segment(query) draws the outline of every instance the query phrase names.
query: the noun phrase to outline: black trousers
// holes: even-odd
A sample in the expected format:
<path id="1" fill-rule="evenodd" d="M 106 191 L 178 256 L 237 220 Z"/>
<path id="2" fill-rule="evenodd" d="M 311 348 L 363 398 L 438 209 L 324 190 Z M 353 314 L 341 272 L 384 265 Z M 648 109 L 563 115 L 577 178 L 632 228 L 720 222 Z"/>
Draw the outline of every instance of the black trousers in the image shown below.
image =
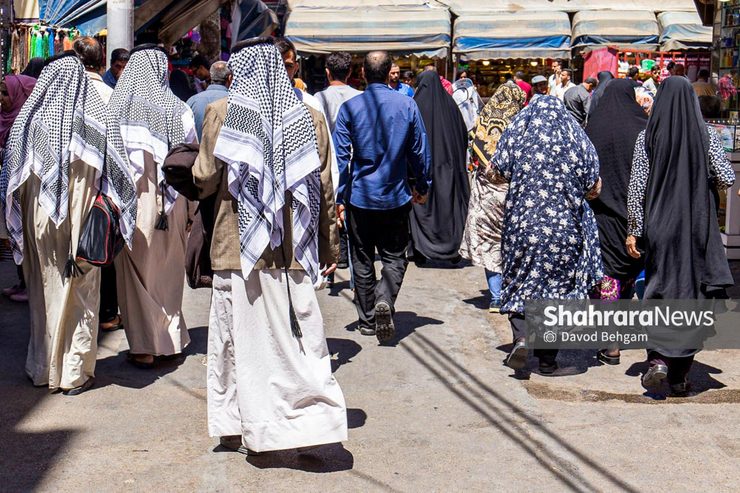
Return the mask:
<path id="1" fill-rule="evenodd" d="M 522 338 L 526 339 L 527 337 L 525 318 L 523 314 L 515 313 L 509 313 L 509 319 L 512 330 L 514 342 L 515 341 Z M 551 365 L 555 364 L 558 351 L 557 349 L 534 349 L 533 352 L 534 356 L 538 358 L 541 364 Z"/>
<path id="2" fill-rule="evenodd" d="M 360 326 L 373 328 L 375 324 L 375 316 L 374 309 L 377 302 L 384 301 L 390 305 L 392 312 L 396 311 L 394 305 L 402 284 L 408 264 L 405 254 L 409 241 L 409 215 L 411 203 L 398 208 L 389 210 L 370 210 L 349 206 L 347 210 L 347 222 L 349 237 L 350 253 L 354 271 L 355 303 L 357 308 Z M 378 283 L 374 265 L 376 249 L 382 263 L 381 277 Z"/>
<path id="3" fill-rule="evenodd" d="M 116 277 L 116 273 L 114 265 L 112 265 L 101 269 L 100 304 L 99 315 L 100 323 L 105 323 L 113 321 L 118 314 L 119 309 L 117 297 Z"/>

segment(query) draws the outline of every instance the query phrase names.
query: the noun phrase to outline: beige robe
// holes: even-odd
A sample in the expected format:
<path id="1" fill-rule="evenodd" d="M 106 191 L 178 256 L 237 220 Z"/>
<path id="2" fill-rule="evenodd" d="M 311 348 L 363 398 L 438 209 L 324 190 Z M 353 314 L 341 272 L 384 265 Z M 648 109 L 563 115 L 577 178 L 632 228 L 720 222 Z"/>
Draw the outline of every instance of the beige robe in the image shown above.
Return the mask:
<path id="1" fill-rule="evenodd" d="M 39 180 L 33 173 L 21 187 L 24 239 L 24 255 L 23 268 L 29 295 L 30 335 L 26 371 L 35 386 L 48 385 L 50 389 L 70 389 L 80 386 L 93 376 L 96 362 L 100 281 L 100 269 L 80 265 L 84 272 L 81 276 L 65 279 L 63 275 L 72 242 L 72 251 L 76 253 L 80 232 L 97 195 L 96 170 L 80 160 L 70 164 L 68 216 L 58 229 L 40 206 L 37 198 L 40 187 Z"/>
<path id="2" fill-rule="evenodd" d="M 168 215 L 168 231 L 155 229 L 163 198 L 156 185 L 156 166 L 151 155 L 145 152 L 145 174 L 137 182 L 138 207 L 136 224 L 131 249 L 126 247 L 116 259 L 117 285 L 120 309 L 131 354 L 172 355 L 179 353 L 191 342 L 182 312 L 182 302 L 185 272 L 186 228 L 189 215 L 189 204 L 181 195 Z"/>

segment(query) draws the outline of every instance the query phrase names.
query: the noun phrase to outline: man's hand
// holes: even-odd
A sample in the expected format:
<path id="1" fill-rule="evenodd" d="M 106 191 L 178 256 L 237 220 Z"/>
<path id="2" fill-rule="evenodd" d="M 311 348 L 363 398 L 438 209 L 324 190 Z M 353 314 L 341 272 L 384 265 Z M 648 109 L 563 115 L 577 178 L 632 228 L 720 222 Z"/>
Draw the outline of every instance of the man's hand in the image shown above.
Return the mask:
<path id="1" fill-rule="evenodd" d="M 334 263 L 326 267 L 326 269 L 322 271 L 322 276 L 326 277 L 330 275 L 335 272 L 337 268 L 337 265 L 338 264 Z"/>
<path id="2" fill-rule="evenodd" d="M 338 204 L 336 209 L 337 213 L 337 223 L 338 227 L 344 229 L 346 216 L 345 210 L 345 206 L 341 204 Z"/>
<path id="3" fill-rule="evenodd" d="M 419 194 L 416 190 L 412 190 L 412 202 L 415 204 L 422 205 L 426 204 L 426 203 L 428 199 L 428 193 L 424 195 Z"/>
<path id="4" fill-rule="evenodd" d="M 629 255 L 634 258 L 637 259 L 641 257 L 641 255 L 637 249 L 637 240 L 635 236 L 629 235 L 626 240 L 625 244 Z"/>

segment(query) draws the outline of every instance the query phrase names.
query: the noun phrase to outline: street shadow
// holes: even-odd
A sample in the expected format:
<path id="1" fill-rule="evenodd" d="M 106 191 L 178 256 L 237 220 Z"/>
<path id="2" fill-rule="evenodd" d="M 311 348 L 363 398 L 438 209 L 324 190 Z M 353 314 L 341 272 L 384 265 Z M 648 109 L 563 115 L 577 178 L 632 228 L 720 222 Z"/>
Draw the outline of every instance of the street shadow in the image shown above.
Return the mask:
<path id="1" fill-rule="evenodd" d="M 354 457 L 341 443 L 320 445 L 305 452 L 294 450 L 267 452 L 257 456 L 247 456 L 246 461 L 253 466 L 259 469 L 290 469 L 319 474 L 352 470 L 354 463 Z"/>
<path id="2" fill-rule="evenodd" d="M 184 349 L 183 354 L 186 355 L 207 355 L 208 335 L 208 326 L 201 326 L 199 327 L 192 328 L 188 330 L 191 341 L 190 344 Z"/>
<path id="3" fill-rule="evenodd" d="M 393 319 L 396 331 L 395 335 L 392 339 L 381 344 L 383 346 L 396 347 L 404 339 L 416 332 L 417 329 L 432 325 L 444 325 L 443 321 L 436 319 L 417 315 L 415 312 L 400 311 L 394 314 Z"/>
<path id="4" fill-rule="evenodd" d="M 0 458 L 0 491 L 36 491 L 42 488 L 46 475 L 63 456 L 66 448 L 72 444 L 83 430 L 77 428 L 44 426 L 43 431 L 26 431 L 21 425 L 26 417 L 36 412 L 46 399 L 84 399 L 85 395 L 70 398 L 61 394 L 50 395 L 48 387 L 34 387 L 26 375 L 25 366 L 29 337 L 29 310 L 27 304 L 13 302 L 0 295 L 0 311 L 2 318 L 0 325 L 0 417 L 0 434 L 2 441 Z M 0 261 L 0 287 L 4 288 L 17 283 L 16 266 L 11 262 Z"/>
<path id="5" fill-rule="evenodd" d="M 348 408 L 347 411 L 348 429 L 355 429 L 363 427 L 365 424 L 367 419 L 367 415 L 364 410 L 355 408 Z"/>
<path id="6" fill-rule="evenodd" d="M 695 360 L 688 375 L 688 379 L 691 384 L 691 390 L 693 395 L 698 395 L 711 390 L 725 389 L 727 385 L 711 376 L 714 375 L 723 374 L 722 370 Z M 640 378 L 649 369 L 649 363 L 645 361 L 633 363 L 625 372 L 625 375 Z M 663 400 L 668 392 L 668 386 L 666 382 L 658 391 L 654 392 L 647 391 L 644 395 L 656 399 Z"/>
<path id="7" fill-rule="evenodd" d="M 489 290 L 480 290 L 481 295 L 476 297 L 465 299 L 464 298 L 463 302 L 469 304 L 478 309 L 485 310 L 489 309 L 490 303 L 491 302 L 490 298 L 491 296 Z"/>
<path id="8" fill-rule="evenodd" d="M 350 339 L 327 338 L 327 343 L 331 357 L 331 361 L 332 373 L 335 373 L 339 367 L 352 362 L 352 358 L 356 356 L 362 350 L 362 346 Z"/>
<path id="9" fill-rule="evenodd" d="M 414 344 L 403 344 L 402 349 L 434 376 L 453 394 L 496 429 L 505 437 L 541 464 L 542 470 L 552 475 L 561 482 L 564 488 L 575 491 L 602 491 L 610 485 L 621 491 L 634 492 L 640 491 L 600 463 L 596 462 L 587 451 L 582 451 L 551 429 L 546 422 L 532 415 L 530 411 L 514 403 L 504 392 L 498 391 L 476 376 L 435 343 L 423 334 L 418 334 L 413 340 Z M 557 443 L 557 447 L 565 450 L 579 462 L 575 464 L 565 457 L 562 451 L 556 450 L 536 435 L 542 435 Z M 573 475 L 570 471 L 588 468 L 599 476 L 597 483 L 582 474 Z M 538 430 L 535 435 L 531 430 Z"/>
<path id="10" fill-rule="evenodd" d="M 335 280 L 335 281 L 329 289 L 328 292 L 328 296 L 333 297 L 339 297 L 342 291 L 346 290 L 350 292 L 350 280 L 343 280 L 339 281 Z"/>

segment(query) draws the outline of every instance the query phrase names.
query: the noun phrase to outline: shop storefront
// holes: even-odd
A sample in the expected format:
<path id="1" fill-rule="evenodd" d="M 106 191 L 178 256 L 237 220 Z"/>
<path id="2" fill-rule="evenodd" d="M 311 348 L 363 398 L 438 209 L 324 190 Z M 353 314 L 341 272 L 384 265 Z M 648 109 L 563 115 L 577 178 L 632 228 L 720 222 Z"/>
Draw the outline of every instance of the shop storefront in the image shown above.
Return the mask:
<path id="1" fill-rule="evenodd" d="M 544 73 L 551 59 L 570 59 L 571 28 L 568 14 L 564 12 L 515 12 L 483 15 L 463 15 L 454 20 L 453 53 L 457 73 L 463 72 L 477 84 L 479 94 L 483 97 L 490 97 L 497 87 L 509 76 L 517 72 L 525 73 L 525 80 L 530 80 L 533 76 Z"/>

